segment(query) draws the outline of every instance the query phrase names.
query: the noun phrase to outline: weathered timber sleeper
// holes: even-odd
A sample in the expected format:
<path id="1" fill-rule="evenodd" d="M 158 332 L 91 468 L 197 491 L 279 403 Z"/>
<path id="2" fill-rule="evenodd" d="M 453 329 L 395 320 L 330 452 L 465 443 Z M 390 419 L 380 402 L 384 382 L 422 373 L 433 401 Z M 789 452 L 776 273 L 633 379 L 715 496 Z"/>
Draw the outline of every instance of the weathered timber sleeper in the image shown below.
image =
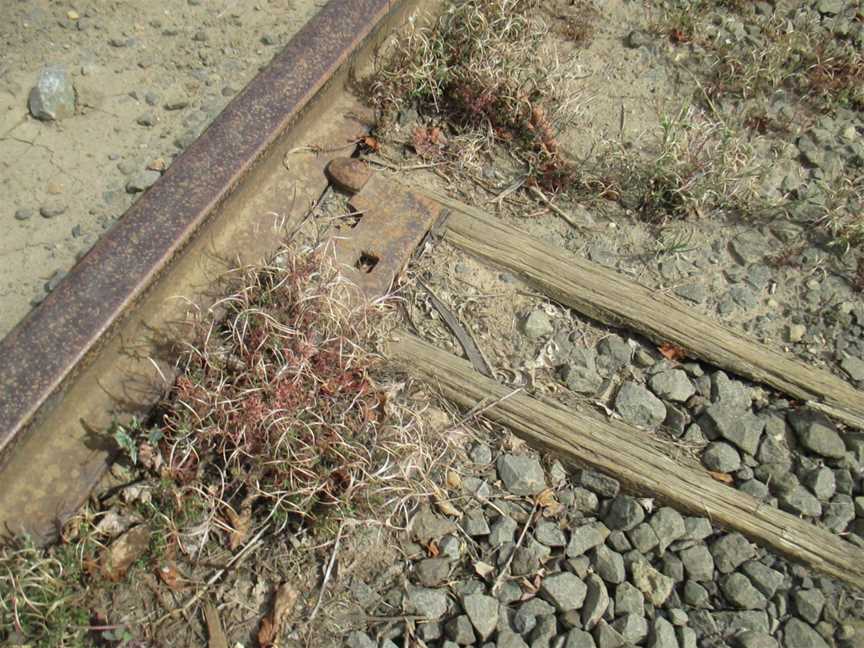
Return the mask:
<path id="1" fill-rule="evenodd" d="M 706 516 L 722 527 L 739 531 L 755 541 L 789 557 L 860 588 L 864 588 L 864 551 L 839 537 L 806 521 L 767 505 L 746 494 L 713 479 L 704 469 L 675 461 L 658 448 L 657 441 L 643 431 L 618 422 L 604 419 L 595 413 L 569 409 L 557 403 L 541 401 L 523 393 L 513 394 L 511 389 L 479 374 L 470 364 L 407 333 L 403 333 L 388 346 L 390 357 L 441 390 L 445 397 L 467 409 L 481 403 L 490 403 L 483 416 L 506 426 L 531 443 L 554 452 L 558 456 L 596 469 L 613 476 L 637 491 L 652 495 L 683 510 Z"/>

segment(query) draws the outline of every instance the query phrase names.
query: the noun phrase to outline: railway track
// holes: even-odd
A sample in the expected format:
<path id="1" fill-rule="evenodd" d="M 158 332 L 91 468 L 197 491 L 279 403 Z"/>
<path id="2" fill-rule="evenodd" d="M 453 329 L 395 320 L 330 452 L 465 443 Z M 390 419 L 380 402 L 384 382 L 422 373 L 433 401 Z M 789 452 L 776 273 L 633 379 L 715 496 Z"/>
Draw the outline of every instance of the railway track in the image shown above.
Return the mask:
<path id="1" fill-rule="evenodd" d="M 417 1 L 333 0 L 310 22 L 78 265 L 46 300 L 0 343 L 0 522 L 11 532 L 26 531 L 47 539 L 54 536 L 63 520 L 79 507 L 110 462 L 116 447 L 107 431 L 114 421 L 146 412 L 158 398 L 172 362 L 164 353 L 165 337 L 192 307 L 204 308 L 215 299 L 211 282 L 233 264 L 257 261 L 274 250 L 329 187 L 328 165 L 347 154 L 371 123 L 371 115 L 345 88 L 352 66 L 367 63 L 377 43 L 424 3 Z M 488 262 L 508 267 L 554 299 L 599 320 L 632 329 L 655 340 L 675 342 L 702 359 L 806 401 L 854 428 L 864 419 L 864 396 L 843 382 L 735 336 L 669 300 L 661 304 L 633 284 L 504 228 L 467 206 L 372 175 L 369 168 L 355 159 L 333 164 L 354 173 L 352 205 L 366 215 L 336 250 L 350 277 L 372 296 L 386 291 L 423 238 L 431 233 Z M 864 586 L 864 550 L 718 482 L 699 467 L 674 467 L 655 448 L 637 443 L 634 429 L 524 396 L 484 413 L 572 462 L 588 464 L 683 509 L 698 512 L 773 549 L 856 586 Z M 474 368 L 407 335 L 393 343 L 392 356 L 417 374 L 442 386 L 445 394 L 465 408 L 508 396 L 475 361 Z"/>

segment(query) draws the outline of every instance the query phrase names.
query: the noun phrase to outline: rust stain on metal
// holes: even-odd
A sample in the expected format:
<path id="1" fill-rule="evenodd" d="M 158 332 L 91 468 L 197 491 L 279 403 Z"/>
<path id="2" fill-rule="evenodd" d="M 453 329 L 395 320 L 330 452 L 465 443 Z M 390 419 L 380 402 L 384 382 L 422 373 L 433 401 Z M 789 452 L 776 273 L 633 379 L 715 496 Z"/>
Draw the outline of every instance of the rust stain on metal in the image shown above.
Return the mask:
<path id="1" fill-rule="evenodd" d="M 0 462 L 5 462 L 14 443 L 62 391 L 62 387 L 129 306 L 135 303 L 259 159 L 291 125 L 311 99 L 370 34 L 396 3 L 389 0 L 331 0 L 223 111 L 198 140 L 185 151 L 156 184 L 141 197 L 36 309 L 0 342 Z"/>
<path id="2" fill-rule="evenodd" d="M 386 293 L 412 256 L 416 248 L 436 222 L 442 217 L 443 207 L 434 200 L 414 193 L 401 185 L 384 180 L 374 174 L 351 200 L 351 206 L 363 214 L 359 222 L 346 236 L 336 241 L 336 254 L 344 275 L 361 289 L 367 298 L 373 299 Z"/>

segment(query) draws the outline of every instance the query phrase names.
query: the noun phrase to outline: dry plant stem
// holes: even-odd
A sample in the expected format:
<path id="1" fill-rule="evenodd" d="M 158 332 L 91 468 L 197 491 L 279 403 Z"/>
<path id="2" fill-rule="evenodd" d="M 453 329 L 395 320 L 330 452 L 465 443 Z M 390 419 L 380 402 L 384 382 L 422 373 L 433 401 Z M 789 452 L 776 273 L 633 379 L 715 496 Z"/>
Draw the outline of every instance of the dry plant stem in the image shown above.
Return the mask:
<path id="1" fill-rule="evenodd" d="M 556 214 L 564 220 L 570 225 L 575 228 L 589 230 L 598 230 L 603 228 L 591 226 L 577 221 L 569 214 L 558 207 L 536 186 L 530 186 L 529 191 L 552 210 Z"/>
<path id="2" fill-rule="evenodd" d="M 523 390 L 524 388 L 520 387 L 515 389 L 508 394 L 486 404 L 479 403 L 460 419 L 445 429 L 443 435 L 458 428 L 472 420 L 482 415 L 487 411 L 495 407 Z"/>
<path id="3" fill-rule="evenodd" d="M 492 589 L 492 595 L 496 597 L 503 583 L 505 578 L 509 575 L 511 566 L 517 551 L 522 545 L 527 533 L 528 529 L 532 524 L 539 505 L 539 499 L 535 499 L 532 509 L 524 525 L 520 535 L 505 565 L 496 579 Z"/>
<path id="4" fill-rule="evenodd" d="M 322 582 L 316 605 L 310 615 L 307 623 L 311 624 L 317 615 L 321 607 L 323 601 L 327 586 L 331 577 L 336 560 L 345 524 L 344 520 L 340 525 L 335 538 L 334 545 Z"/>

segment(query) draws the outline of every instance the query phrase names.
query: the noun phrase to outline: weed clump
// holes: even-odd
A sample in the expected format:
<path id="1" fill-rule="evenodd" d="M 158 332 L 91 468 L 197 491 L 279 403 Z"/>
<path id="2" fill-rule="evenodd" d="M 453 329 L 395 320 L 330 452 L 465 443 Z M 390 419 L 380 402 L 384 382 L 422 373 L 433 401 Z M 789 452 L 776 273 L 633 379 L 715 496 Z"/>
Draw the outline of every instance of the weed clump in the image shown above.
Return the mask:
<path id="1" fill-rule="evenodd" d="M 561 62 L 548 36 L 549 28 L 540 17 L 538 0 L 472 0 L 467 2 L 452 2 L 431 27 L 411 26 L 407 33 L 395 39 L 380 55 L 375 71 L 367 81 L 368 94 L 377 111 L 379 127 L 386 130 L 401 112 L 413 107 L 422 116 L 445 123 L 460 137 L 475 140 L 469 149 L 489 151 L 494 144 L 504 144 L 530 168 L 532 176 L 541 184 L 553 183 L 573 173 L 572 165 L 561 152 L 556 133 L 573 120 L 576 110 L 573 68 Z"/>

